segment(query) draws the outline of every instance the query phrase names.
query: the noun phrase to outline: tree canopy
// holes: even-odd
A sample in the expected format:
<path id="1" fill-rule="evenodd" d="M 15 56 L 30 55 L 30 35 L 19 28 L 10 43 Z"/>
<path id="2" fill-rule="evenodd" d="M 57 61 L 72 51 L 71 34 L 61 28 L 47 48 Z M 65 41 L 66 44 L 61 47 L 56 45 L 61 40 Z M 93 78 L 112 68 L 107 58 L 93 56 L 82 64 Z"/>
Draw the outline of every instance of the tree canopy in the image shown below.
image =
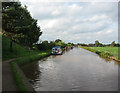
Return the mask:
<path id="1" fill-rule="evenodd" d="M 96 40 L 95 43 L 95 47 L 98 47 L 99 45 L 100 44 L 98 40 Z"/>
<path id="2" fill-rule="evenodd" d="M 35 43 L 38 41 L 39 37 L 42 33 L 40 28 L 37 24 L 37 20 L 33 18 L 32 17 L 28 10 L 27 11 L 27 6 L 25 6 L 23 7 L 20 2 L 2 2 L 2 18 L 3 18 L 2 22 L 3 34 L 7 36 L 11 39 L 12 42 L 13 40 L 21 44 L 26 46 L 30 46 L 30 47 Z"/>
<path id="3" fill-rule="evenodd" d="M 56 39 L 55 42 L 56 43 L 62 42 L 62 40 L 58 39 Z"/>

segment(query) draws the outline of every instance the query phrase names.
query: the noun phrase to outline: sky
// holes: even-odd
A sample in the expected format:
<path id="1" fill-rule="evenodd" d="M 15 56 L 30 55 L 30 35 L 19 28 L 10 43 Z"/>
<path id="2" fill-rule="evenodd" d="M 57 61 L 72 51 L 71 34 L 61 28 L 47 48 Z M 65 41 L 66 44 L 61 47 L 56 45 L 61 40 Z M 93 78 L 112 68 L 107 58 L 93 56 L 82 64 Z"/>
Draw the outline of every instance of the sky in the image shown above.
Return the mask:
<path id="1" fill-rule="evenodd" d="M 66 2 L 62 0 L 59 2 L 51 1 L 53 2 L 47 2 L 41 1 L 43 2 L 37 2 L 36 0 L 30 1 L 28 0 L 26 3 L 24 0 L 20 0 L 21 3 L 22 1 L 22 5 L 27 5 L 29 13 L 30 12 L 32 16 L 32 17 L 38 20 L 38 26 L 40 26 L 43 33 L 41 37 L 40 35 L 40 40 L 44 41 L 45 40 L 52 41 L 58 39 L 58 38 L 62 40 L 67 43 L 67 42 L 80 43 L 93 43 L 96 41 L 94 40 L 99 40 L 99 42 L 107 44 L 112 42 L 113 41 L 119 42 L 118 41 L 118 3 L 116 2 L 76 2 L 72 1 Z"/>

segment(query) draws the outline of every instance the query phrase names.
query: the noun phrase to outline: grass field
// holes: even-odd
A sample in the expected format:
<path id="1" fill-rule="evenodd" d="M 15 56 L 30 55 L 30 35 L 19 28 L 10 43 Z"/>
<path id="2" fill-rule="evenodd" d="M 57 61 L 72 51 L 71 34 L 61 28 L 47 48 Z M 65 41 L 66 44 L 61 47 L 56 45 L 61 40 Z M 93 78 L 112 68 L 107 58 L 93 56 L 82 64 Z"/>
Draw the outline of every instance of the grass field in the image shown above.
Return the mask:
<path id="1" fill-rule="evenodd" d="M 118 56 L 118 47 L 91 47 L 89 48 L 93 49 L 103 52 L 108 52 L 113 56 Z"/>
<path id="2" fill-rule="evenodd" d="M 83 48 L 90 51 L 100 55 L 100 56 L 107 57 L 111 57 L 117 60 L 120 60 L 120 49 L 117 47 L 81 47 Z"/>

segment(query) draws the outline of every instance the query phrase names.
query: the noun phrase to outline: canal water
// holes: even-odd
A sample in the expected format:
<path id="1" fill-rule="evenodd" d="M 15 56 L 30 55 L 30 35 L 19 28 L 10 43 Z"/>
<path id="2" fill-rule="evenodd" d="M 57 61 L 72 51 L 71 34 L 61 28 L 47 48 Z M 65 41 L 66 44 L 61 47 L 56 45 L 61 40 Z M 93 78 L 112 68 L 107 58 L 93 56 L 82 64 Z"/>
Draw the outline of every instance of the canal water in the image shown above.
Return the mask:
<path id="1" fill-rule="evenodd" d="M 104 59 L 103 59 L 96 54 L 86 50 L 79 48 L 74 48 L 73 50 L 67 51 L 62 55 L 53 55 L 38 61 L 32 62 L 29 64 L 25 65 L 21 67 L 23 71 L 29 80 L 33 87 L 36 91 L 117 91 L 118 89 L 118 65 L 113 61 L 107 61 Z"/>

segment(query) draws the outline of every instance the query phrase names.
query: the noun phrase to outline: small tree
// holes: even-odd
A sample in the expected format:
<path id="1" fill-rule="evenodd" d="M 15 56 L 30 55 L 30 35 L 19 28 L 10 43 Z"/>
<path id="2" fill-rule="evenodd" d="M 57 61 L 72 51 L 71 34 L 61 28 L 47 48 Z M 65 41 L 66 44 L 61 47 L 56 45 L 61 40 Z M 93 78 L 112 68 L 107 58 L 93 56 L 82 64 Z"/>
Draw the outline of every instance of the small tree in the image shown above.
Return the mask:
<path id="1" fill-rule="evenodd" d="M 115 41 L 113 41 L 110 46 L 113 47 L 115 46 Z"/>
<path id="2" fill-rule="evenodd" d="M 71 46 L 71 42 L 67 42 L 69 43 L 66 45 Z"/>
<path id="3" fill-rule="evenodd" d="M 58 39 L 56 39 L 55 42 L 56 45 L 59 46 L 57 45 L 61 46 L 62 40 Z"/>
<path id="4" fill-rule="evenodd" d="M 58 39 L 57 40 L 56 38 L 55 43 L 62 42 L 62 40 Z"/>
<path id="5" fill-rule="evenodd" d="M 100 44 L 98 40 L 96 40 L 95 43 L 95 47 L 98 47 L 99 45 Z"/>

